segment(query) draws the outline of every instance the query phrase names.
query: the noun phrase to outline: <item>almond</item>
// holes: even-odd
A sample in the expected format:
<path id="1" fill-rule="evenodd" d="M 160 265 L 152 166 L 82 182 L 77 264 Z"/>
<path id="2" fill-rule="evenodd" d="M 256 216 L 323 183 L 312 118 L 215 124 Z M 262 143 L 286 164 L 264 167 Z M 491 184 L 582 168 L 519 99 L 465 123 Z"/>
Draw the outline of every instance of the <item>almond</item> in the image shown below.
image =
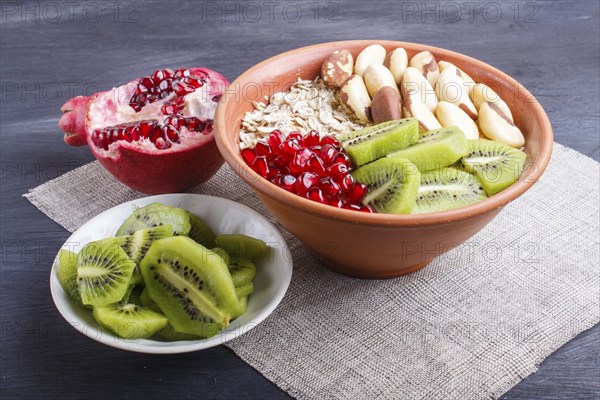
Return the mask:
<path id="1" fill-rule="evenodd" d="M 328 87 L 339 89 L 346 80 L 349 79 L 353 72 L 354 60 L 352 54 L 347 50 L 343 49 L 341 50 L 337 50 L 331 53 L 329 57 L 323 62 L 321 69 L 321 76 Z"/>
<path id="2" fill-rule="evenodd" d="M 376 124 L 388 121 L 400 119 L 402 118 L 401 111 L 401 99 L 398 90 L 389 86 L 385 86 L 377 91 L 372 100 L 371 107 L 371 113 L 373 121 Z"/>

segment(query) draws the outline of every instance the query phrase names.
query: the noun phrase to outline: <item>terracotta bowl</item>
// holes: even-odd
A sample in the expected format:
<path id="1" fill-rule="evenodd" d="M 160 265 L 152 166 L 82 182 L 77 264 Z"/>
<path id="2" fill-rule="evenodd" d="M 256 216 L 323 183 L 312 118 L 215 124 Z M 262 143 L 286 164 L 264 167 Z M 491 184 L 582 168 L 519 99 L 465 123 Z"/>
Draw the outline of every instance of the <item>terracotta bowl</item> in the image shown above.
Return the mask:
<path id="1" fill-rule="evenodd" d="M 464 242 L 488 224 L 507 204 L 527 191 L 543 173 L 550 159 L 553 145 L 552 127 L 545 112 L 535 98 L 521 85 L 509 76 L 487 64 L 464 55 L 444 49 L 413 43 L 389 41 L 362 40 L 325 43 L 298 49 L 281 54 L 262 62 L 246 71 L 232 83 L 216 112 L 216 137 L 218 147 L 226 162 L 254 191 L 259 199 L 279 222 L 313 252 L 320 262 L 334 271 L 351 276 L 367 278 L 395 277 L 413 272 L 427 265 L 432 259 Z M 335 208 L 308 200 L 288 192 L 260 177 L 245 164 L 239 153 L 239 134 L 241 119 L 246 112 L 253 110 L 252 101 L 260 101 L 276 92 L 288 90 L 291 84 L 299 78 L 312 79 L 319 75 L 322 62 L 335 49 L 348 49 L 356 56 L 364 47 L 378 42 L 389 51 L 398 47 L 404 47 L 410 57 L 420 51 L 429 50 L 439 60 L 449 61 L 465 71 L 477 82 L 482 82 L 493 88 L 506 102 L 510 108 L 516 124 L 522 131 L 526 139 L 525 151 L 528 155 L 524 172 L 515 184 L 496 195 L 472 205 L 448 211 L 416 215 L 369 214 Z"/>

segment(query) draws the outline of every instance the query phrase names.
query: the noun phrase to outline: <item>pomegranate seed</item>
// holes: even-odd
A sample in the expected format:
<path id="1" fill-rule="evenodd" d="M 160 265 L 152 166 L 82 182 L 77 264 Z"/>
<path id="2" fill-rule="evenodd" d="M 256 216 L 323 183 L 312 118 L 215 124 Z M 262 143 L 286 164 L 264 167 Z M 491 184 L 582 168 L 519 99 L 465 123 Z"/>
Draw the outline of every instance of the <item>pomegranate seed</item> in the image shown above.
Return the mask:
<path id="1" fill-rule="evenodd" d="M 308 162 L 308 171 L 312 172 L 320 176 L 324 176 L 326 172 L 326 170 L 325 166 L 323 162 L 317 155 L 313 153 L 310 158 Z"/>
<path id="2" fill-rule="evenodd" d="M 349 166 L 351 165 L 351 161 L 349 157 L 349 156 L 342 152 L 338 152 L 333 158 L 331 161 L 332 164 L 341 163 L 346 164 L 344 165 Z"/>
<path id="3" fill-rule="evenodd" d="M 344 176 L 340 183 L 340 185 L 343 191 L 346 192 L 353 188 L 355 184 L 355 180 L 351 174 L 346 174 L 348 175 Z"/>
<path id="4" fill-rule="evenodd" d="M 331 197 L 333 198 L 328 199 L 328 204 L 337 208 L 341 208 L 343 207 L 345 203 L 340 199 L 335 197 Z"/>
<path id="5" fill-rule="evenodd" d="M 154 127 L 154 124 L 149 122 L 143 122 L 139 124 L 140 130 L 140 135 L 141 137 L 148 138 L 152 132 Z"/>
<path id="6" fill-rule="evenodd" d="M 333 145 L 329 144 L 326 144 L 321 147 L 319 154 L 321 158 L 326 164 L 331 163 L 333 159 L 336 155 L 337 151 Z"/>
<path id="7" fill-rule="evenodd" d="M 307 134 L 305 135 L 304 139 L 303 139 L 306 146 L 309 147 L 319 145 L 320 141 L 320 136 L 318 132 L 314 130 L 312 130 Z"/>
<path id="8" fill-rule="evenodd" d="M 149 137 L 150 141 L 155 142 L 156 142 L 156 140 L 162 136 L 162 130 L 160 126 L 156 125 L 153 128 L 152 132 Z"/>
<path id="9" fill-rule="evenodd" d="M 163 91 L 159 94 L 159 98 L 162 99 L 163 99 L 169 96 L 170 94 L 170 92 L 168 91 Z"/>
<path id="10" fill-rule="evenodd" d="M 331 145 L 336 146 L 336 147 L 340 145 L 339 141 L 334 137 L 330 135 L 326 135 L 321 138 L 320 143 L 323 146 L 328 144 Z"/>
<path id="11" fill-rule="evenodd" d="M 343 206 L 344 210 L 345 209 L 357 211 L 360 211 L 363 206 L 363 204 L 359 203 L 348 203 Z"/>
<path id="12" fill-rule="evenodd" d="M 302 142 L 302 135 L 299 133 L 301 132 L 293 131 L 289 133 L 286 138 L 288 140 L 295 139 L 299 141 L 300 142 Z"/>
<path id="13" fill-rule="evenodd" d="M 253 170 L 263 177 L 268 179 L 269 177 L 272 173 L 265 156 L 257 156 L 254 162 L 251 166 Z"/>
<path id="14" fill-rule="evenodd" d="M 161 108 L 161 112 L 165 115 L 176 114 L 178 110 L 177 111 L 177 106 L 173 105 L 175 104 L 165 103 Z"/>
<path id="15" fill-rule="evenodd" d="M 316 146 L 312 146 L 311 145 L 310 150 L 317 154 L 319 154 L 321 150 L 321 146 L 319 145 L 314 145 Z"/>
<path id="16" fill-rule="evenodd" d="M 359 182 L 358 182 L 346 193 L 346 197 L 348 201 L 353 202 L 362 200 L 364 196 L 367 192 L 369 188 L 365 185 Z"/>
<path id="17" fill-rule="evenodd" d="M 157 139 L 155 143 L 155 146 L 157 149 L 164 150 L 169 148 L 173 145 L 169 141 L 164 139 L 164 138 L 161 137 Z"/>
<path id="18" fill-rule="evenodd" d="M 139 104 L 145 104 L 145 103 L 147 99 L 148 95 L 144 93 L 141 93 L 135 98 L 135 102 Z"/>
<path id="19" fill-rule="evenodd" d="M 313 153 L 308 149 L 303 149 L 297 150 L 292 161 L 290 164 L 290 170 L 294 173 L 299 173 L 303 172 L 310 158 Z"/>
<path id="20" fill-rule="evenodd" d="M 281 176 L 278 186 L 290 192 L 295 192 L 295 184 L 297 180 L 294 176 L 287 174 Z"/>
<path id="21" fill-rule="evenodd" d="M 153 83 L 151 78 L 147 77 L 144 77 L 140 79 L 137 89 L 141 92 L 146 92 L 156 85 Z"/>
<path id="22" fill-rule="evenodd" d="M 333 178 L 337 181 L 341 181 L 348 173 L 348 168 L 345 164 L 341 163 L 336 163 L 327 168 L 327 173 Z"/>
<path id="23" fill-rule="evenodd" d="M 368 205 L 363 205 L 360 209 L 359 211 L 364 212 L 371 213 L 375 213 L 375 209 L 372 206 Z"/>
<path id="24" fill-rule="evenodd" d="M 195 91 L 195 87 L 191 85 L 178 81 L 180 82 L 176 82 L 171 86 L 173 87 L 173 91 L 179 96 L 184 96 Z"/>
<path id="25" fill-rule="evenodd" d="M 203 80 L 200 79 L 195 77 L 190 76 L 183 78 L 183 80 L 182 81 L 187 84 L 192 86 L 197 89 L 197 88 L 202 87 L 204 83 Z"/>
<path id="26" fill-rule="evenodd" d="M 176 69 L 174 73 L 174 78 L 182 78 L 190 75 L 190 71 L 187 69 Z"/>
<path id="27" fill-rule="evenodd" d="M 274 158 L 273 162 L 277 167 L 282 168 L 288 166 L 290 162 L 290 158 L 284 155 L 281 155 Z"/>
<path id="28" fill-rule="evenodd" d="M 254 149 L 257 154 L 261 156 L 265 156 L 269 159 L 272 155 L 272 152 L 270 147 L 266 144 L 261 142 L 257 142 L 254 148 Z"/>
<path id="29" fill-rule="evenodd" d="M 249 165 L 253 164 L 257 156 L 256 152 L 252 149 L 247 148 L 240 151 L 241 155 L 245 162 Z"/>
<path id="30" fill-rule="evenodd" d="M 322 203 L 323 204 L 327 204 L 327 201 L 323 194 L 323 192 L 317 187 L 313 187 L 307 192 L 306 197 L 316 202 Z"/>
<path id="31" fill-rule="evenodd" d="M 284 140 L 285 139 L 283 134 L 279 130 L 275 130 L 270 133 L 270 134 L 268 138 L 268 142 L 272 149 L 278 149 L 281 144 Z"/>
<path id="32" fill-rule="evenodd" d="M 170 89 L 172 88 L 171 81 L 167 80 L 164 80 L 159 83 L 158 84 L 156 87 L 159 92 L 166 92 Z"/>
<path id="33" fill-rule="evenodd" d="M 167 137 L 170 141 L 174 142 L 178 142 L 179 140 L 179 132 L 171 126 L 167 126 L 163 127 L 163 137 Z"/>
<path id="34" fill-rule="evenodd" d="M 326 196 L 336 196 L 340 194 L 341 193 L 341 189 L 339 185 L 335 182 L 333 180 L 331 177 L 326 177 L 321 179 L 318 185 L 318 186 L 323 192 Z"/>
<path id="35" fill-rule="evenodd" d="M 297 139 L 286 139 L 280 146 L 280 154 L 284 154 L 290 157 L 294 157 L 296 151 L 300 149 L 301 147 Z"/>
<path id="36" fill-rule="evenodd" d="M 297 179 L 295 184 L 296 192 L 301 195 L 306 194 L 310 188 L 311 188 L 319 182 L 319 176 L 313 173 L 309 172 L 303 172 Z"/>

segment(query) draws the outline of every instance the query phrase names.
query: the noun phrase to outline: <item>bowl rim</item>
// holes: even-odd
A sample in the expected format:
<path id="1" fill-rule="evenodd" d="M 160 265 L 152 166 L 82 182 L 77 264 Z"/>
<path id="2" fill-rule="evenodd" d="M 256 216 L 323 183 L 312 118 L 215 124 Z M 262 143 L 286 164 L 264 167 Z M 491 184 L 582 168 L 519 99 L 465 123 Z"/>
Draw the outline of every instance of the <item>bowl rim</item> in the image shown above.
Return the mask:
<path id="1" fill-rule="evenodd" d="M 215 196 L 190 193 L 177 193 L 147 196 L 118 204 L 96 215 L 72 233 L 59 250 L 64 248 L 80 231 L 92 225 L 101 218 L 105 218 L 114 212 L 116 208 L 131 206 L 139 206 L 141 201 L 143 205 L 155 202 L 159 202 L 166 198 L 181 200 L 190 197 L 224 203 L 230 207 L 239 207 L 247 214 L 247 218 L 259 219 L 273 234 L 280 245 L 274 250 L 282 253 L 282 258 L 284 265 L 278 265 L 277 269 L 282 275 L 282 284 L 276 289 L 274 294 L 265 307 L 260 310 L 255 317 L 243 324 L 231 325 L 210 338 L 168 342 L 157 341 L 149 339 L 122 339 L 96 324 L 91 326 L 76 313 L 80 311 L 91 313 L 91 310 L 85 310 L 77 305 L 68 296 L 60 284 L 56 274 L 58 254 L 53 261 L 49 282 L 51 296 L 56 308 L 64 319 L 75 329 L 84 335 L 100 343 L 123 350 L 148 354 L 176 354 L 196 351 L 218 346 L 243 335 L 254 328 L 271 315 L 281 302 L 289 287 L 293 271 L 293 262 L 290 256 L 291 252 L 285 239 L 277 227 L 264 216 L 249 207 L 231 200 Z M 77 306 L 77 312 L 71 310 Z M 154 345 L 159 343 L 164 345 Z"/>
<path id="2" fill-rule="evenodd" d="M 225 110 L 234 100 L 235 96 L 225 96 L 218 106 L 215 115 L 215 136 L 218 147 L 225 161 L 234 171 L 240 177 L 255 190 L 279 202 L 324 218 L 369 226 L 388 227 L 409 227 L 433 225 L 463 220 L 493 211 L 504 206 L 524 193 L 538 180 L 545 170 L 550 160 L 554 143 L 552 127 L 548 117 L 537 99 L 520 83 L 505 73 L 484 62 L 458 52 L 437 47 L 411 42 L 384 40 L 347 40 L 343 41 L 325 42 L 303 47 L 284 52 L 269 58 L 251 67 L 236 78 L 229 86 L 235 88 L 250 74 L 282 58 L 323 48 L 343 48 L 350 45 L 354 46 L 378 44 L 385 46 L 407 47 L 412 48 L 417 47 L 422 51 L 427 50 L 437 54 L 443 54 L 461 58 L 466 62 L 483 68 L 513 85 L 527 98 L 532 99 L 530 103 L 534 113 L 541 121 L 542 141 L 537 158 L 531 161 L 536 168 L 530 168 L 524 171 L 518 180 L 508 188 L 493 196 L 470 205 L 446 211 L 418 214 L 401 214 L 365 213 L 342 209 L 318 203 L 289 192 L 273 184 L 256 173 L 243 161 L 238 150 L 219 133 L 225 130 L 226 123 Z"/>

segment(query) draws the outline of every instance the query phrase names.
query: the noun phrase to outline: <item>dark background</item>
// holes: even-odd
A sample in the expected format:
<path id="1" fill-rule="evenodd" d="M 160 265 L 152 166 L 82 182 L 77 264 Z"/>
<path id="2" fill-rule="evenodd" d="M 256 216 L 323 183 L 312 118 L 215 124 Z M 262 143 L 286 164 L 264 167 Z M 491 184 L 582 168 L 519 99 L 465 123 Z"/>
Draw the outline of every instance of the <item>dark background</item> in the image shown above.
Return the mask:
<path id="1" fill-rule="evenodd" d="M 491 64 L 513 76 L 533 92 L 547 112 L 554 127 L 556 140 L 598 160 L 600 156 L 599 129 L 599 1 L 458 1 L 454 2 L 338 1 L 327 2 L 220 2 L 178 1 L 26 2 L 6 1 L 0 2 L 1 80 L 1 246 L 1 398 L 106 399 L 131 398 L 196 399 L 247 399 L 286 398 L 285 394 L 223 347 L 183 355 L 159 356 L 130 353 L 103 346 L 79 334 L 63 320 L 53 305 L 48 283 L 51 260 L 69 234 L 21 197 L 27 190 L 94 159 L 87 148 L 67 148 L 56 125 L 61 104 L 70 97 L 112 87 L 162 67 L 205 66 L 221 72 L 230 80 L 261 60 L 293 48 L 332 40 L 376 38 L 419 42 L 461 52 Z M 600 330 L 597 326 L 572 340 L 543 362 L 538 372 L 522 381 L 503 397 L 507 399 L 600 399 Z"/>

